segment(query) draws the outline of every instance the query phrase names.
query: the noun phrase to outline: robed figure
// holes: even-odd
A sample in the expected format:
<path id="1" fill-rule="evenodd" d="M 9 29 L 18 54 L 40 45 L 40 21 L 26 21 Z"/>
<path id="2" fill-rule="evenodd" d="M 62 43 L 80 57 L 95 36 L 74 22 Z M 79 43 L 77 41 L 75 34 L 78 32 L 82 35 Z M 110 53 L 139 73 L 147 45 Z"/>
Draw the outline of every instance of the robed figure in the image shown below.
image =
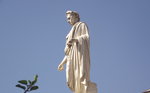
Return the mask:
<path id="1" fill-rule="evenodd" d="M 87 25 L 83 22 L 80 22 L 80 18 L 78 13 L 74 11 L 67 11 L 66 13 L 68 24 L 69 22 L 72 26 L 71 30 L 70 31 L 66 37 L 66 45 L 64 50 L 65 54 L 65 56 L 64 58 L 58 67 L 58 71 L 59 69 L 60 71 L 64 69 L 63 65 L 66 64 L 66 74 L 67 84 L 70 89 L 75 93 L 97 93 L 97 91 L 96 84 L 90 81 L 90 46 L 89 33 Z"/>

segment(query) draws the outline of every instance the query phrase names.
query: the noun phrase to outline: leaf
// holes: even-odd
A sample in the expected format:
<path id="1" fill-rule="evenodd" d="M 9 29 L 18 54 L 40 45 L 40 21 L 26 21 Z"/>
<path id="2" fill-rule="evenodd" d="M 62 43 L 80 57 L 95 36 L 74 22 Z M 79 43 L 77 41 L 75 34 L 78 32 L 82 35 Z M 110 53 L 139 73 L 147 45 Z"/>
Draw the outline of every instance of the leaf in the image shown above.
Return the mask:
<path id="1" fill-rule="evenodd" d="M 32 86 L 34 87 L 31 87 L 30 91 L 35 90 L 36 90 L 40 87 L 36 86 Z"/>
<path id="2" fill-rule="evenodd" d="M 38 75 L 35 75 L 34 79 L 31 84 L 32 85 L 34 85 L 37 81 Z"/>
<path id="3" fill-rule="evenodd" d="M 19 83 L 27 85 L 27 80 L 21 80 L 17 82 L 19 82 Z"/>
<path id="4" fill-rule="evenodd" d="M 33 85 L 37 82 L 35 80 L 31 82 L 31 85 Z"/>
<path id="5" fill-rule="evenodd" d="M 35 75 L 34 78 L 35 81 L 37 81 L 38 75 Z"/>
<path id="6" fill-rule="evenodd" d="M 28 79 L 29 84 L 31 84 L 33 83 L 29 80 Z"/>
<path id="7" fill-rule="evenodd" d="M 16 87 L 20 88 L 25 90 L 26 88 L 26 87 L 19 84 L 17 84 Z"/>

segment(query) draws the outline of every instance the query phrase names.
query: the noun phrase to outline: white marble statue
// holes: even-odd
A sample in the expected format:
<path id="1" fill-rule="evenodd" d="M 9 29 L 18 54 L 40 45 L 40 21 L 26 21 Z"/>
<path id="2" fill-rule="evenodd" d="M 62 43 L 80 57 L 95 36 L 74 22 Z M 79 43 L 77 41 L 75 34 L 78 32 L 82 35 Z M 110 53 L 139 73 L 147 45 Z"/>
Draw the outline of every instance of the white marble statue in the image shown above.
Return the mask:
<path id="1" fill-rule="evenodd" d="M 69 88 L 70 88 L 73 93 L 97 93 L 97 89 L 96 84 L 90 81 L 90 53 L 89 48 L 90 50 L 89 34 L 87 25 L 83 22 L 80 22 L 80 18 L 78 13 L 74 11 L 67 11 L 66 14 L 67 19 L 68 23 L 72 25 L 72 27 L 70 31 L 66 37 L 66 46 L 64 52 L 65 50 L 65 56 L 64 58 L 58 67 L 59 72 L 60 71 L 64 69 L 64 66 L 62 65 L 66 64 L 66 74 L 67 84 Z"/>

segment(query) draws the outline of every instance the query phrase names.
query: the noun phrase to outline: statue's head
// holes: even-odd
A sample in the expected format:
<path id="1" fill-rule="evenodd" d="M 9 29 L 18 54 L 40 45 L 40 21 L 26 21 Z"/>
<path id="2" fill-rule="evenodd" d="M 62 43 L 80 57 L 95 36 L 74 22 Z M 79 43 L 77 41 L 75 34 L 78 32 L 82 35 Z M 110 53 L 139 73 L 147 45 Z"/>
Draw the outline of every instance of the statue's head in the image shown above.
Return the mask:
<path id="1" fill-rule="evenodd" d="M 72 25 L 76 24 L 75 23 L 80 21 L 80 19 L 79 14 L 75 11 L 70 11 L 70 10 L 66 12 L 67 22 Z"/>

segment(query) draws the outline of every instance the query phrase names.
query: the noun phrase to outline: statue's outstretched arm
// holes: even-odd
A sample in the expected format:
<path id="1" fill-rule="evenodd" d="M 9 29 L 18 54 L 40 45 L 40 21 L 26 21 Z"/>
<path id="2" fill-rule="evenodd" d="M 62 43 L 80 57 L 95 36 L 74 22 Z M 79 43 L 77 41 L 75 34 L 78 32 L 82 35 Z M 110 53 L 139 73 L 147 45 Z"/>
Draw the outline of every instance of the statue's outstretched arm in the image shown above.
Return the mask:
<path id="1" fill-rule="evenodd" d="M 67 60 L 67 56 L 66 55 L 60 64 L 59 63 L 58 70 L 61 71 L 64 69 L 64 66 L 62 65 L 66 64 Z"/>

